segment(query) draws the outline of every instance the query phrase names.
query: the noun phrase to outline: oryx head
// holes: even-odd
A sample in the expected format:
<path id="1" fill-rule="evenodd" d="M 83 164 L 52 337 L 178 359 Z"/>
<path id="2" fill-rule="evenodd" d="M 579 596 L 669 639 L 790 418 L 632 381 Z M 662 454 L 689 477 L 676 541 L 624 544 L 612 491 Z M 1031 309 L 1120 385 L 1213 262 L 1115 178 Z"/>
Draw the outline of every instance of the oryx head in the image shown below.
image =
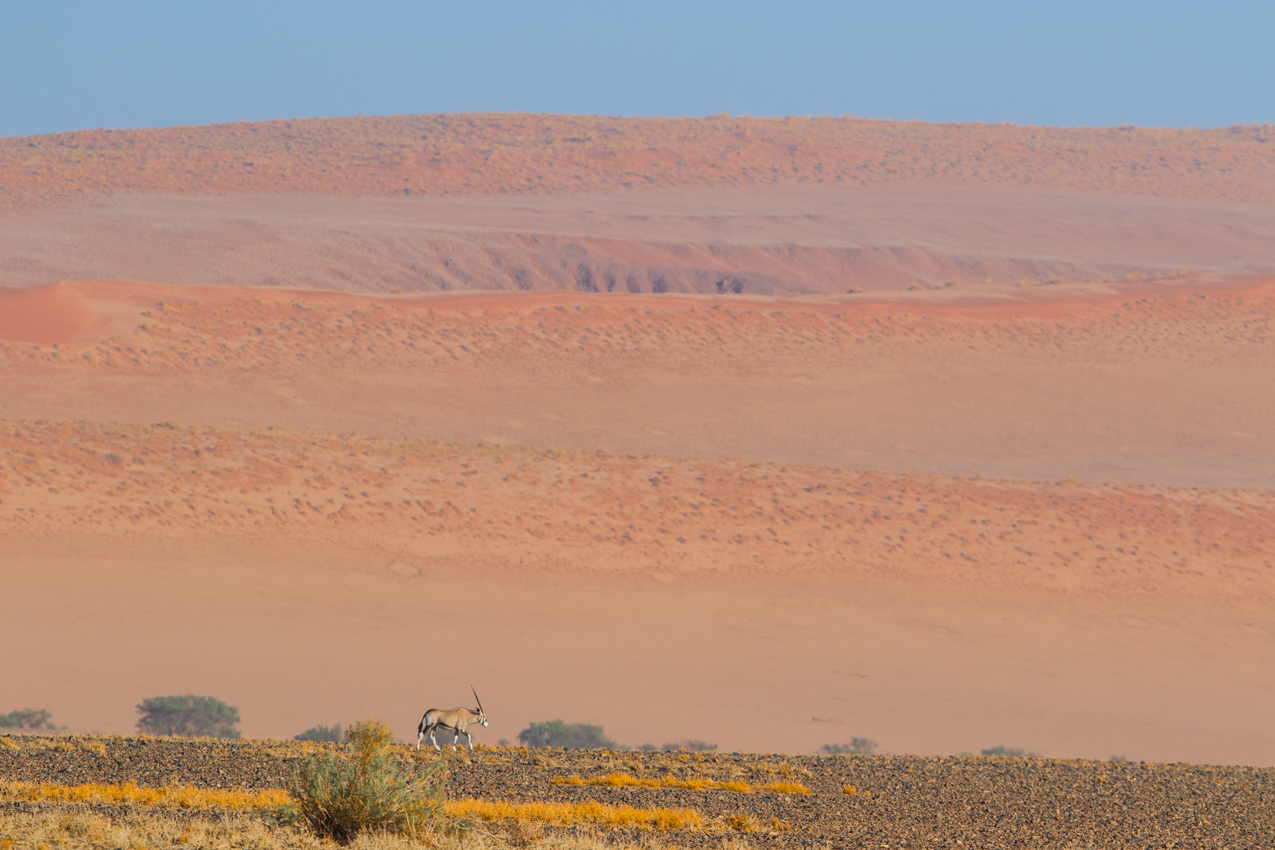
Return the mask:
<path id="1" fill-rule="evenodd" d="M 488 727 L 488 721 L 479 699 L 474 688 L 471 683 L 471 692 L 473 692 L 478 708 L 477 712 L 478 716 L 477 720 L 484 728 Z"/>

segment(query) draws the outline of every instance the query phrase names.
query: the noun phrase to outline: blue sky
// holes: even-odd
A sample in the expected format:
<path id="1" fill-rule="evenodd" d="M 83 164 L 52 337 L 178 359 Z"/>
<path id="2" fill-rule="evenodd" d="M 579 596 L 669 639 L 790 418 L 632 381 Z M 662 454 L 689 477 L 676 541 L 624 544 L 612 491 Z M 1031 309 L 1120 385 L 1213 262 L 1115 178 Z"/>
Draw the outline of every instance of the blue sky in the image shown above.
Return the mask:
<path id="1" fill-rule="evenodd" d="M 1275 121 L 1275 2 L 979 2 L 637 2 L 242 2 L 59 2 L 55 0 L 5 0 L 0 5 L 0 136 L 104 127 L 140 127 L 297 117 L 476 111 L 512 111 L 649 115 L 832 115 L 1064 125 L 1214 126 Z"/>

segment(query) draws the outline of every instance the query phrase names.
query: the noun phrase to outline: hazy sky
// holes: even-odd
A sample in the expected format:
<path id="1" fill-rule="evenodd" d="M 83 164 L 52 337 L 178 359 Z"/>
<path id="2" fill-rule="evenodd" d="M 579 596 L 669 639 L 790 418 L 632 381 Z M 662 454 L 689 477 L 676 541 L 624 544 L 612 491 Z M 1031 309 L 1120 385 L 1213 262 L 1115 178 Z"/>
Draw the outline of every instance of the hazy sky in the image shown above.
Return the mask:
<path id="1" fill-rule="evenodd" d="M 521 111 L 634 115 L 811 114 L 1066 125 L 1208 126 L 1275 121 L 1275 2 L 1173 2 L 1169 0 L 965 2 L 663 2 L 499 2 L 269 2 L 169 0 L 163 2 L 60 2 L 56 0 L 1 0 L 0 5 L 0 136 L 25 135 L 84 128 L 157 126 L 313 116 L 476 111 Z"/>

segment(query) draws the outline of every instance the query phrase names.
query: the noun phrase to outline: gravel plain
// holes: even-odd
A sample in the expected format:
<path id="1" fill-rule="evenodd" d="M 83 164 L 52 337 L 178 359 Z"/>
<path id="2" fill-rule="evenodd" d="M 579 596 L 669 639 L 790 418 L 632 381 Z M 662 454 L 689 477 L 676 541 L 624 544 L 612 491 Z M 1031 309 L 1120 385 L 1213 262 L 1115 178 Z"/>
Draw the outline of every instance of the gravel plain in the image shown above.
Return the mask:
<path id="1" fill-rule="evenodd" d="M 717 847 L 730 838 L 756 847 L 1185 848 L 1275 848 L 1275 769 L 1264 768 L 996 757 L 846 756 L 532 750 L 483 747 L 471 755 L 446 751 L 449 796 L 516 801 L 594 801 L 643 807 L 689 807 L 701 812 L 709 826 L 703 831 L 669 831 L 660 837 L 666 846 Z M 0 736 L 0 781 L 50 782 L 60 784 L 136 782 L 144 786 L 181 785 L 257 788 L 285 787 L 303 754 L 335 747 L 291 742 L 105 737 Z M 642 777 L 734 779 L 758 788 L 774 780 L 803 783 L 810 794 L 553 784 L 554 777 L 595 777 L 617 772 Z M 441 756 L 402 747 L 402 757 L 421 763 Z M 127 814 L 126 807 L 90 807 L 111 818 Z M 9 802 L 2 809 L 28 811 L 49 805 Z M 639 840 L 636 832 L 614 830 L 615 839 Z"/>

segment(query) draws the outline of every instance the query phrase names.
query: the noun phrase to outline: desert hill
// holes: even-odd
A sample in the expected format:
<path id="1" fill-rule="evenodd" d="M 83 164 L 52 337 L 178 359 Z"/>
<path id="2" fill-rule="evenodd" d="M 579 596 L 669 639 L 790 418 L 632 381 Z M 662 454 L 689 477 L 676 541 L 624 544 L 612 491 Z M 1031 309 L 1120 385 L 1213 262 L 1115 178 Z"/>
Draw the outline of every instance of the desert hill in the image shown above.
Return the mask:
<path id="1" fill-rule="evenodd" d="M 840 183 L 851 187 L 926 191 L 964 185 L 1026 187 L 1037 193 L 1110 194 L 1199 201 L 1269 202 L 1275 194 L 1275 131 L 1268 125 L 1212 129 L 1074 128 L 883 121 L 849 118 L 746 118 L 723 116 L 683 119 L 540 115 L 509 113 L 307 119 L 139 130 L 96 130 L 0 140 L 0 197 L 15 204 L 105 192 L 148 194 L 292 193 L 356 195 L 411 194 L 445 195 L 603 193 L 637 189 L 716 188 L 794 183 Z"/>
<path id="2" fill-rule="evenodd" d="M 0 401 L 0 417 L 151 424 L 161 421 L 330 432 L 627 453 L 800 462 L 813 465 L 1012 478 L 1264 489 L 1272 486 L 1271 384 L 1273 291 L 1267 278 L 1185 278 L 1017 287 L 971 294 L 957 288 L 825 299 L 558 293 L 391 296 L 85 281 L 7 291 L 0 334 L 0 373 L 8 390 Z"/>
<path id="3" fill-rule="evenodd" d="M 181 284 L 269 286 L 367 291 L 548 290 L 788 294 L 1114 278 L 1130 274 L 1165 275 L 1184 269 L 1224 272 L 1275 270 L 1275 137 L 1268 126 L 1213 130 L 1079 129 L 832 119 L 639 119 L 519 115 L 455 115 L 305 120 L 0 139 L 0 284 L 23 287 L 76 278 L 117 278 Z"/>
<path id="4" fill-rule="evenodd" d="M 36 286 L 66 279 L 117 278 L 187 285 L 221 285 L 395 293 L 480 290 L 783 295 L 955 287 L 969 294 L 1000 287 L 1054 282 L 1173 276 L 1184 270 L 1230 273 L 1275 271 L 1275 205 L 1227 204 L 1106 196 L 1058 196 L 970 191 L 942 196 L 878 195 L 825 183 L 733 189 L 689 189 L 605 195 L 410 198 L 303 195 L 160 196 L 129 194 L 85 197 L 78 202 L 0 211 L 0 279 L 6 286 Z"/>
<path id="5" fill-rule="evenodd" d="M 401 575 L 418 575 L 420 563 L 438 565 L 461 556 L 479 563 L 546 566 L 554 571 L 664 577 L 709 575 L 841 576 L 850 592 L 857 578 L 883 577 L 925 584 L 952 581 L 995 590 L 1027 588 L 1085 594 L 1149 593 L 1195 600 L 1216 595 L 1269 604 L 1275 597 L 1275 541 L 1269 538 L 1275 503 L 1269 491 L 1209 490 L 1057 482 L 1053 484 L 868 472 L 781 464 L 471 446 L 401 439 L 173 425 L 118 426 L 9 420 L 0 438 L 6 458 L 3 517 L 11 535 L 68 535 L 83 531 L 120 537 L 173 532 L 322 540 L 339 547 L 360 536 L 397 549 Z"/>

